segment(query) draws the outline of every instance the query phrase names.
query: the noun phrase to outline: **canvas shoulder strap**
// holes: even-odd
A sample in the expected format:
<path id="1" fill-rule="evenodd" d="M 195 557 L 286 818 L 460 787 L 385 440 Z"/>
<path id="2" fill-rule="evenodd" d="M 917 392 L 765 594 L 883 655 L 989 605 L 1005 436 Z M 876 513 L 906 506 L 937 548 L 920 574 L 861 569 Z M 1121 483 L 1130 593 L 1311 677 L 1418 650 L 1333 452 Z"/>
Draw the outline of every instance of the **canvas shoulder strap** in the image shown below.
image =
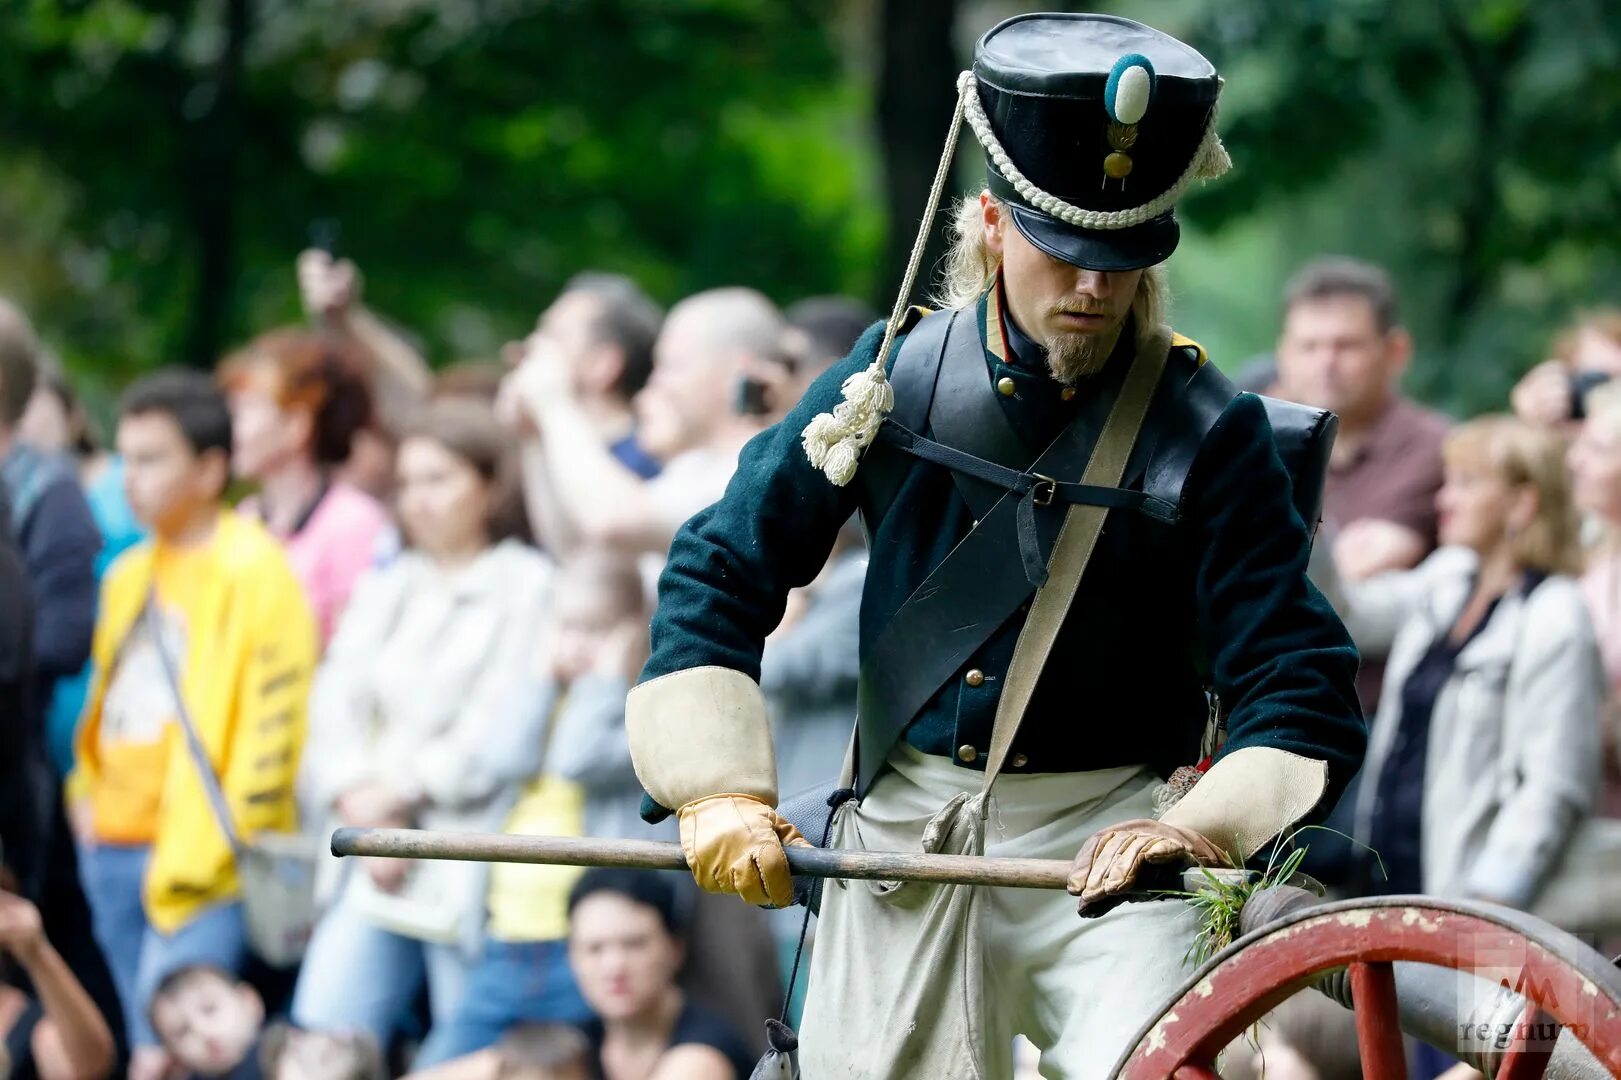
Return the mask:
<path id="1" fill-rule="evenodd" d="M 988 792 L 998 776 L 1092 555 L 1109 509 L 1085 504 L 1069 506 L 1049 564 L 1047 582 L 1037 590 L 1015 648 L 995 715 L 982 790 Z M 1120 483 L 1167 360 L 1171 333 L 1161 326 L 1140 349 L 1085 468 L 1082 484 L 1116 488 Z"/>

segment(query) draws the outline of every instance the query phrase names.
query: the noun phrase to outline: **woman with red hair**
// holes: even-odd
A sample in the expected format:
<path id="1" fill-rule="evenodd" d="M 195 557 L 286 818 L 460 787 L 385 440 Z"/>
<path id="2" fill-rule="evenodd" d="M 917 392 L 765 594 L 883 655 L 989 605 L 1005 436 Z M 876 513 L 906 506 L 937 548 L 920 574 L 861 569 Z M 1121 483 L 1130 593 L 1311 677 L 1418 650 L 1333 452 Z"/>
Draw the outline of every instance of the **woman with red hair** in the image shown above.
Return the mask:
<path id="1" fill-rule="evenodd" d="M 219 379 L 230 400 L 233 428 L 233 469 L 239 477 L 257 483 L 260 492 L 242 503 L 240 510 L 258 518 L 283 542 L 315 613 L 323 641 L 328 639 L 359 577 L 394 546 L 394 533 L 386 510 L 375 498 L 336 478 L 333 472 L 348 459 L 355 436 L 372 421 L 372 401 L 359 365 L 336 339 L 293 327 L 267 332 L 224 360 Z"/>

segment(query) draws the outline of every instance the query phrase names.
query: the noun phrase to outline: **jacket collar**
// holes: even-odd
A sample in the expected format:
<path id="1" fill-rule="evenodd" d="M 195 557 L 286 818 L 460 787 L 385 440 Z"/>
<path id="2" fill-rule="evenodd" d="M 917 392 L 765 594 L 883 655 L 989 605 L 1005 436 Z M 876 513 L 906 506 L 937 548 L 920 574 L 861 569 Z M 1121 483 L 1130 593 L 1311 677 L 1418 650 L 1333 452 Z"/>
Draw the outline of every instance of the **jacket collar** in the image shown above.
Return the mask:
<path id="1" fill-rule="evenodd" d="M 1506 666 L 1510 662 L 1519 643 L 1523 609 L 1538 586 L 1547 580 L 1547 575 L 1529 571 L 1517 586 L 1509 590 L 1495 606 L 1487 622 L 1459 652 L 1455 666 L 1461 671 Z M 1460 557 L 1453 572 L 1446 581 L 1432 591 L 1423 610 L 1431 641 L 1441 634 L 1449 633 L 1470 596 L 1476 572 L 1475 559 Z"/>
<path id="2" fill-rule="evenodd" d="M 1010 363 L 1010 347 L 1008 341 L 1008 324 L 1005 316 L 1002 278 L 999 271 L 994 285 L 981 297 L 980 306 L 986 352 L 993 361 L 1002 364 Z"/>

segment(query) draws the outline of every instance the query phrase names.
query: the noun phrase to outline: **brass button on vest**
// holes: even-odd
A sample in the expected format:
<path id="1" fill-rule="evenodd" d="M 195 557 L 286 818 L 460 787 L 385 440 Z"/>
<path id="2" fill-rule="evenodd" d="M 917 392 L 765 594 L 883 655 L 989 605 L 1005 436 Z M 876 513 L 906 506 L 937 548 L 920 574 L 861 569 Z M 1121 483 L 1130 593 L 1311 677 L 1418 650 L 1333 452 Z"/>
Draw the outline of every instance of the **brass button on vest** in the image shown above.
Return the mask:
<path id="1" fill-rule="evenodd" d="M 1060 396 L 1063 401 L 1068 402 L 1074 399 L 1077 393 L 1076 387 L 1064 387 L 1061 391 Z"/>
<path id="2" fill-rule="evenodd" d="M 997 384 L 997 389 L 1000 394 L 1004 396 L 1013 396 L 1016 391 L 1016 385 L 1014 381 L 1011 377 L 1005 376 L 1000 378 Z"/>
<path id="3" fill-rule="evenodd" d="M 968 686 L 975 688 L 982 686 L 985 681 L 984 673 L 978 669 L 973 669 L 965 674 L 965 681 Z"/>
<path id="4" fill-rule="evenodd" d="M 965 763 L 971 763 L 977 759 L 978 755 L 977 749 L 972 744 L 964 744 L 957 749 L 957 755 L 960 760 Z"/>
<path id="5" fill-rule="evenodd" d="M 1010 763 L 1015 768 L 1022 768 L 1028 764 L 1028 757 L 1022 753 L 1017 753 L 1012 756 Z"/>

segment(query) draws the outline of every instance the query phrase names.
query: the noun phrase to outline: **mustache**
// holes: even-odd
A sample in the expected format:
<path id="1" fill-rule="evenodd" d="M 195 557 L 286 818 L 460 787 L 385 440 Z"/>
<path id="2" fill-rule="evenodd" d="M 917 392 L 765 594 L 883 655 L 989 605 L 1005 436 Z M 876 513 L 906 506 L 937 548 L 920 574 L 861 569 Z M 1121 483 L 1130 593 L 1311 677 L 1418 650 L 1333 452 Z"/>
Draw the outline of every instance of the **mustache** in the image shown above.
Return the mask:
<path id="1" fill-rule="evenodd" d="M 1108 305 L 1102 301 L 1090 302 L 1081 301 L 1055 306 L 1048 310 L 1050 315 L 1109 315 Z"/>

